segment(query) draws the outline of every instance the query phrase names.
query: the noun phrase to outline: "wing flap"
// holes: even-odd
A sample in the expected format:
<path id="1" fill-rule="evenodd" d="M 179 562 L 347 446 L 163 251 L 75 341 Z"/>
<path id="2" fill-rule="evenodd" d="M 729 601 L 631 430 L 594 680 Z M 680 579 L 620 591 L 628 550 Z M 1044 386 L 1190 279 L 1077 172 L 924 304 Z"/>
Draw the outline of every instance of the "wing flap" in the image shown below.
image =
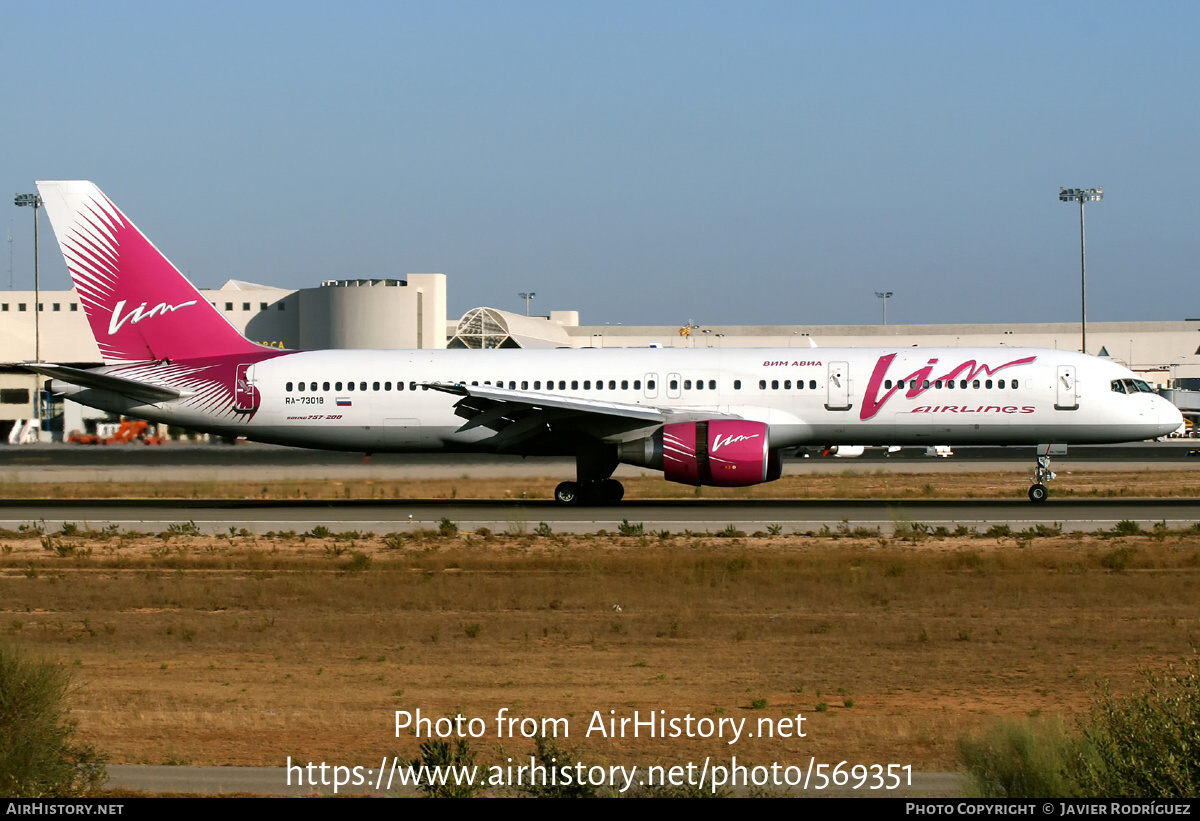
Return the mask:
<path id="1" fill-rule="evenodd" d="M 458 383 L 425 383 L 428 388 L 457 395 L 537 408 L 554 408 L 573 411 L 577 413 L 607 415 L 645 422 L 667 422 L 671 412 L 648 406 L 589 399 L 537 392 L 513 390 L 492 386 L 477 386 Z"/>
<path id="2" fill-rule="evenodd" d="M 456 405 L 456 414 L 466 420 L 460 431 L 483 427 L 497 432 L 487 441 L 499 450 L 510 449 L 544 433 L 568 429 L 578 431 L 606 441 L 618 441 L 667 423 L 719 419 L 742 418 L 734 414 L 694 409 L 677 409 L 510 389 L 497 386 L 456 383 L 424 383 L 424 387 L 463 397 Z"/>

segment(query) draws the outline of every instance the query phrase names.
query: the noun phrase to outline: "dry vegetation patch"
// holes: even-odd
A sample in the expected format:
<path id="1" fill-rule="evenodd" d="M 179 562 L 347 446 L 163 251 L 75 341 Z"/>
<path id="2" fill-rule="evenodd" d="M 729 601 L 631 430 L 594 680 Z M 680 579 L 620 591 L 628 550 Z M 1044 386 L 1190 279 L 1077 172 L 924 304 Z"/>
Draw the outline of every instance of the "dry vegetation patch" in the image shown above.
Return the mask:
<path id="1" fill-rule="evenodd" d="M 479 477 L 466 475 L 457 479 L 241 481 L 83 482 L 35 483 L 0 481 L 0 498 L 25 499 L 73 499 L 90 498 L 288 500 L 331 499 L 550 499 L 561 477 Z M 931 473 L 915 468 L 911 473 L 855 467 L 836 473 L 790 474 L 775 482 L 748 488 L 694 488 L 668 482 L 654 475 L 623 478 L 627 499 L 731 498 L 735 499 L 922 498 L 1023 498 L 1026 490 L 1023 478 L 1031 471 L 1023 467 L 993 472 Z M 1056 497 L 1200 497 L 1200 478 L 1194 470 L 1147 470 L 1133 471 L 1061 470 L 1052 490 Z"/>
<path id="2" fill-rule="evenodd" d="M 184 526 L 159 534 L 67 532 L 9 534 L 0 540 L 0 629 L 9 640 L 69 662 L 81 686 L 74 701 L 83 737 L 119 763 L 279 764 L 287 757 L 368 765 L 391 751 L 414 756 L 417 742 L 391 734 L 394 709 L 491 717 L 503 706 L 516 715 L 568 717 L 579 735 L 593 710 L 666 710 L 668 715 L 808 717 L 807 739 L 741 741 L 736 749 L 720 742 L 569 739 L 595 760 L 683 760 L 736 753 L 741 760 L 798 760 L 910 763 L 922 771 L 954 768 L 956 737 L 996 717 L 1075 712 L 1085 707 L 1092 683 L 1106 677 L 1119 689 L 1136 683 L 1139 669 L 1187 656 L 1196 644 L 1200 543 L 1195 535 L 1159 529 L 1153 533 L 940 535 L 917 525 L 902 539 L 851 530 L 811 536 L 718 534 L 600 536 L 334 533 L 201 537 Z M 481 744 L 495 753 L 499 742 L 490 732 Z"/>

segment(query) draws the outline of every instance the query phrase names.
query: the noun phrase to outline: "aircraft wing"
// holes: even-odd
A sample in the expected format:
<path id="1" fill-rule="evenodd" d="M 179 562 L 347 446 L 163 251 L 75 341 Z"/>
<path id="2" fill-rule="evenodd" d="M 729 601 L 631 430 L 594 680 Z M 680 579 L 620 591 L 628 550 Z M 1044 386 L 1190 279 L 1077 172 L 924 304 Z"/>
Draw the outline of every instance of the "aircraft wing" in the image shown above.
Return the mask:
<path id="1" fill-rule="evenodd" d="M 496 431 L 489 441 L 498 451 L 510 450 L 532 438 L 551 431 L 579 431 L 607 441 L 619 441 L 636 438 L 646 431 L 667 423 L 719 419 L 742 418 L 736 415 L 696 409 L 684 409 L 617 402 L 503 388 L 498 386 L 451 383 L 423 383 L 424 387 L 463 397 L 455 405 L 455 413 L 466 420 L 459 432 L 481 427 Z"/>
<path id="2" fill-rule="evenodd" d="M 174 388 L 120 377 L 110 374 L 80 369 L 48 363 L 22 363 L 18 366 L 29 371 L 45 375 L 57 380 L 81 387 L 110 391 L 140 401 L 152 404 L 176 399 L 189 394 Z"/>

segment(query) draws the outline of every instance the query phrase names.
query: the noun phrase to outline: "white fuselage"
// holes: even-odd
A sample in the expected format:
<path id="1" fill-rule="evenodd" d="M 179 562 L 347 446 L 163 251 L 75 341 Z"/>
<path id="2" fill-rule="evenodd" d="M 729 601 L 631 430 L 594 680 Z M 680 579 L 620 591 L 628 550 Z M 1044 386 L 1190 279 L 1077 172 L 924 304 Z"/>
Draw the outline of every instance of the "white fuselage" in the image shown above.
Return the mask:
<path id="1" fill-rule="evenodd" d="M 56 389 L 84 403 L 197 429 L 283 444 L 366 451 L 491 450 L 492 429 L 466 426 L 454 408 L 461 397 L 424 387 L 429 383 L 483 385 L 592 403 L 710 413 L 767 423 L 771 449 L 809 444 L 912 445 L 1091 443 L 1130 441 L 1161 436 L 1178 427 L 1180 418 L 1174 406 L 1154 393 L 1114 391 L 1114 381 L 1137 379 L 1131 371 L 1111 361 L 1065 351 L 1010 348 L 910 348 L 878 349 L 608 349 L 389 351 L 331 350 L 287 353 L 246 366 L 245 376 L 259 394 L 253 413 L 238 413 L 230 405 L 189 397 L 154 405 L 137 405 L 114 394 L 56 384 Z M 158 366 L 113 366 L 103 370 L 118 375 L 136 367 L 139 379 L 186 387 L 186 362 Z M 631 438 L 628 430 L 608 441 Z"/>

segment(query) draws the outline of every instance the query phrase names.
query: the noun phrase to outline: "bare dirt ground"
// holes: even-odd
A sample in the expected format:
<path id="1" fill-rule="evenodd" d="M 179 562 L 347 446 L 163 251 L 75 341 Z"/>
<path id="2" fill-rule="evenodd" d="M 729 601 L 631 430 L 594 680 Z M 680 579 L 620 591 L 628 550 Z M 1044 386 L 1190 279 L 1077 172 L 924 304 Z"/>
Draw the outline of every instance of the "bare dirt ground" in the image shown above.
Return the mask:
<path id="1" fill-rule="evenodd" d="M 457 478 L 389 479 L 324 479 L 193 481 L 16 482 L 0 479 L 0 498 L 27 499 L 133 498 L 142 499 L 550 499 L 562 476 L 474 476 L 465 474 Z M 776 482 L 745 488 L 694 488 L 665 481 L 659 475 L 622 477 L 627 499 L 675 499 L 699 497 L 717 499 L 1024 498 L 1028 486 L 1026 469 L 961 472 L 883 469 L 873 471 L 857 466 L 835 473 L 810 473 L 786 475 Z M 1060 476 L 1050 487 L 1055 498 L 1200 497 L 1200 471 L 1157 468 L 1110 470 L 1085 470 L 1056 467 Z"/>
<path id="2" fill-rule="evenodd" d="M 218 538 L 190 535 L 185 525 L 161 534 L 0 533 L 0 639 L 63 662 L 75 672 L 73 706 L 82 736 L 118 763 L 283 764 L 287 758 L 376 767 L 385 754 L 415 755 L 417 739 L 395 731 L 395 710 L 482 718 L 481 764 L 529 752 L 528 740 L 498 737 L 495 716 L 566 718 L 581 759 L 617 763 L 682 762 L 737 755 L 742 762 L 908 764 L 921 771 L 957 770 L 956 739 L 1002 717 L 1079 716 L 1100 678 L 1123 692 L 1137 686 L 1141 673 L 1190 656 L 1197 644 L 1200 536 L 1189 532 L 1070 534 L 1042 532 L 934 535 L 918 527 L 898 539 L 850 529 L 822 536 L 629 534 L 583 537 L 422 532 L 411 537 L 325 532 Z M 805 738 L 629 738 L 584 737 L 592 717 L 632 717 L 634 710 L 668 718 L 746 719 L 746 729 L 803 714 Z M 941 476 L 917 478 L 887 494 L 919 493 Z"/>

